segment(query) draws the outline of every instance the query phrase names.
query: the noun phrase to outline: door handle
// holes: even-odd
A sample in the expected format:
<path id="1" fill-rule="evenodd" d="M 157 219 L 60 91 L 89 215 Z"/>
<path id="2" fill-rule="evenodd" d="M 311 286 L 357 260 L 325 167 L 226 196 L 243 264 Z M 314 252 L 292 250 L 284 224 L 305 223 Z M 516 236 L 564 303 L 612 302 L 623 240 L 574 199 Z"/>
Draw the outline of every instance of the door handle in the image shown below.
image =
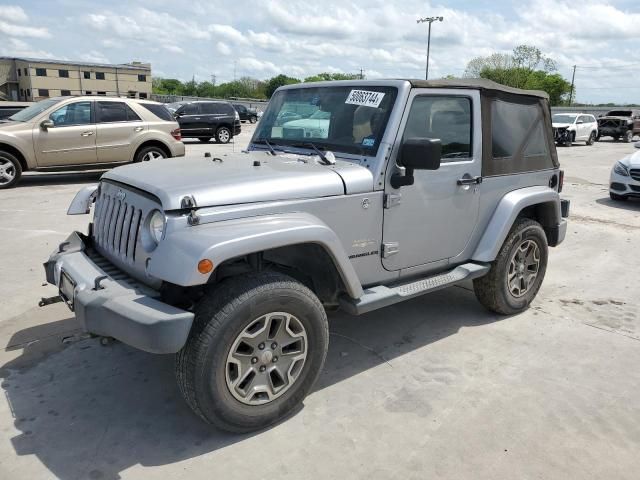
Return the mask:
<path id="1" fill-rule="evenodd" d="M 139 132 L 144 130 L 144 127 L 135 127 L 134 130 L 135 132 Z"/>
<path id="2" fill-rule="evenodd" d="M 195 120 L 200 120 L 201 118 L 200 117 L 196 117 Z"/>
<path id="3" fill-rule="evenodd" d="M 86 137 L 91 136 L 95 133 L 92 131 L 87 131 L 82 133 L 81 132 L 81 136 Z"/>
<path id="4" fill-rule="evenodd" d="M 482 183 L 482 177 L 480 176 L 476 176 L 474 177 L 466 173 L 463 177 L 457 180 L 457 184 L 462 186 L 465 185 L 471 185 L 478 184 Z"/>

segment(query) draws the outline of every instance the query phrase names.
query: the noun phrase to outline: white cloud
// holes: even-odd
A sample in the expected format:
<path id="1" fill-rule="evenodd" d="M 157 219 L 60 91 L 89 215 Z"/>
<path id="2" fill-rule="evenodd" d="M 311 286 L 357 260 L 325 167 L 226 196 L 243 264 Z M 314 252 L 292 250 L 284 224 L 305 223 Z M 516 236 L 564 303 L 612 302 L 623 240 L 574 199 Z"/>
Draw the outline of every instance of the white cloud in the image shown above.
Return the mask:
<path id="1" fill-rule="evenodd" d="M 249 42 L 247 38 L 238 30 L 232 26 L 228 25 L 213 24 L 208 27 L 207 31 L 213 33 L 215 38 L 221 38 L 226 40 L 232 43 L 240 45 L 247 45 Z"/>
<path id="2" fill-rule="evenodd" d="M 8 56 L 21 57 L 44 58 L 53 58 L 64 59 L 51 53 L 51 52 L 35 48 L 33 46 L 22 40 L 14 38 L 9 38 L 8 41 L 0 44 L 0 55 Z"/>
<path id="3" fill-rule="evenodd" d="M 167 51 L 171 52 L 172 53 L 176 53 L 180 54 L 184 53 L 184 50 L 180 47 L 176 45 L 168 44 L 170 45 L 163 45 L 163 48 Z"/>
<path id="4" fill-rule="evenodd" d="M 28 21 L 28 17 L 22 7 L 13 5 L 7 5 L 0 8 L 0 17 L 12 22 L 17 23 L 25 23 Z"/>
<path id="5" fill-rule="evenodd" d="M 3 33 L 9 36 L 20 37 L 47 38 L 51 37 L 51 36 L 47 29 L 38 27 L 32 27 L 24 25 L 19 25 L 13 24 L 0 20 L 0 33 Z"/>
<path id="6" fill-rule="evenodd" d="M 217 42 L 216 47 L 217 51 L 221 54 L 226 56 L 231 55 L 232 51 L 231 49 L 226 43 L 222 42 Z"/>
<path id="7" fill-rule="evenodd" d="M 80 59 L 88 62 L 97 63 L 111 63 L 107 57 L 102 53 L 96 50 L 91 50 L 90 52 L 84 53 L 80 55 Z"/>

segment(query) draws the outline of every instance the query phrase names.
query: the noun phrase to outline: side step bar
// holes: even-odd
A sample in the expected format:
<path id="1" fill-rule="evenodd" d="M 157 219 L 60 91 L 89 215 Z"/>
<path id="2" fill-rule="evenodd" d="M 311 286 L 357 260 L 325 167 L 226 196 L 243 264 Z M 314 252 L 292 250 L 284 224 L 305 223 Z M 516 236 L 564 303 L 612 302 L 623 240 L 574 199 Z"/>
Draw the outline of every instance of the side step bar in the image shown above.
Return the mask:
<path id="1" fill-rule="evenodd" d="M 376 286 L 364 290 L 363 296 L 355 300 L 346 296 L 340 298 L 340 306 L 347 312 L 354 315 L 359 315 L 431 292 L 459 283 L 464 280 L 472 279 L 485 275 L 489 270 L 489 266 L 472 263 L 468 263 L 459 266 L 449 271 L 406 283 L 393 286 Z"/>

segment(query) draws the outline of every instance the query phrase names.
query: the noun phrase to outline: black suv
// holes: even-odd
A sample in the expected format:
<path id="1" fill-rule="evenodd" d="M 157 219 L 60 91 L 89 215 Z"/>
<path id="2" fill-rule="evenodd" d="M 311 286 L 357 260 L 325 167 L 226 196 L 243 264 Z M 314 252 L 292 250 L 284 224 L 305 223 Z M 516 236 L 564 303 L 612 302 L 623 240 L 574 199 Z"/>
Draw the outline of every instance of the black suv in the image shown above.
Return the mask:
<path id="1" fill-rule="evenodd" d="M 234 109 L 238 112 L 241 121 L 248 121 L 253 124 L 257 122 L 258 116 L 257 110 L 251 108 L 247 108 L 245 105 L 239 104 L 233 104 Z"/>
<path id="2" fill-rule="evenodd" d="M 241 134 L 241 127 L 239 115 L 229 102 L 219 101 L 189 101 L 166 105 L 174 114 L 180 126 L 182 138 L 197 138 L 202 142 L 209 142 L 213 136 L 218 143 L 228 143 L 236 135 Z"/>

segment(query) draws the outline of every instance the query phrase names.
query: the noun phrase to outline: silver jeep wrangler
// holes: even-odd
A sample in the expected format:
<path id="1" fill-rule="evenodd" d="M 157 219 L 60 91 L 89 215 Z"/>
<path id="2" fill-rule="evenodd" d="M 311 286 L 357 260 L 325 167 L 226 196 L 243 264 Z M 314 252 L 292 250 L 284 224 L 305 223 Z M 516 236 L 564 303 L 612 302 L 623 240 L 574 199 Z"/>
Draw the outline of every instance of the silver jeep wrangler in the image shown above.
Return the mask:
<path id="1" fill-rule="evenodd" d="M 517 90 L 482 80 L 454 81 L 384 80 L 311 83 L 282 87 L 274 94 L 246 152 L 124 165 L 104 174 L 99 185 L 83 188 L 70 205 L 68 214 L 88 214 L 95 202 L 93 218 L 86 235 L 75 231 L 45 262 L 46 277 L 90 333 L 115 339 L 151 353 L 176 353 L 176 376 L 187 403 L 203 420 L 232 431 L 250 431 L 268 426 L 291 412 L 310 391 L 323 366 L 329 339 L 326 308 L 340 308 L 357 315 L 471 279 L 479 302 L 494 313 L 515 314 L 526 309 L 539 290 L 547 268 L 548 248 L 564 241 L 569 204 L 558 196 L 563 183 L 554 143 L 547 95 L 541 92 Z"/>

